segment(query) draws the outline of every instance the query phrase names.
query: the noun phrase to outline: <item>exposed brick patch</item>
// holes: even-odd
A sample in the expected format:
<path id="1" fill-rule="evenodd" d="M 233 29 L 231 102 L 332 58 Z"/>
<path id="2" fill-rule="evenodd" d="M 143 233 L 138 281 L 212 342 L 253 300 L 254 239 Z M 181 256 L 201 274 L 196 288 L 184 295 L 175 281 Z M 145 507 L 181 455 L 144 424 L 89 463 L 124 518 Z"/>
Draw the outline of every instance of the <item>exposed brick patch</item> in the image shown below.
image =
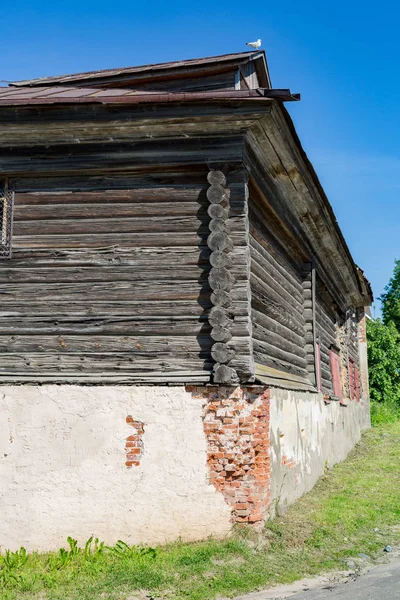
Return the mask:
<path id="1" fill-rule="evenodd" d="M 281 463 L 282 465 L 287 467 L 290 469 L 294 468 L 297 466 L 297 462 L 293 459 L 285 455 L 282 455 Z"/>
<path id="2" fill-rule="evenodd" d="M 125 447 L 126 456 L 126 460 L 125 464 L 129 469 L 133 466 L 139 466 L 142 455 L 143 449 L 143 442 L 142 437 L 144 433 L 144 424 L 141 422 L 133 419 L 131 415 L 126 416 L 126 423 L 133 428 L 133 433 L 126 438 Z"/>
<path id="3" fill-rule="evenodd" d="M 270 495 L 270 446 L 269 431 L 270 397 L 269 390 L 262 387 L 216 387 L 192 387 L 188 388 L 196 398 L 204 400 L 204 428 L 208 445 L 208 463 L 210 474 L 210 482 L 222 494 L 232 510 L 232 518 L 233 522 L 262 523 L 269 513 Z"/>
<path id="4" fill-rule="evenodd" d="M 366 320 L 365 313 L 359 322 L 359 342 L 364 343 L 366 343 L 367 339 L 366 326 Z"/>

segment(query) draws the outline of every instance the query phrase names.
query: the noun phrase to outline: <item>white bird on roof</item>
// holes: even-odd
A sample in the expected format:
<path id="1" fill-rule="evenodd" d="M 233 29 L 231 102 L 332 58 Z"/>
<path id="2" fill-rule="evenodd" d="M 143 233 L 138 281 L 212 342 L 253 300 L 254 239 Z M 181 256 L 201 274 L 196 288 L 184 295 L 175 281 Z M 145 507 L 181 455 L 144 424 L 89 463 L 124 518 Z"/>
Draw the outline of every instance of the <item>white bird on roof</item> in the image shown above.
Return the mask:
<path id="1" fill-rule="evenodd" d="M 262 41 L 261 39 L 256 40 L 258 41 L 250 42 L 246 43 L 246 45 L 251 47 L 255 49 L 256 49 L 260 48 Z"/>

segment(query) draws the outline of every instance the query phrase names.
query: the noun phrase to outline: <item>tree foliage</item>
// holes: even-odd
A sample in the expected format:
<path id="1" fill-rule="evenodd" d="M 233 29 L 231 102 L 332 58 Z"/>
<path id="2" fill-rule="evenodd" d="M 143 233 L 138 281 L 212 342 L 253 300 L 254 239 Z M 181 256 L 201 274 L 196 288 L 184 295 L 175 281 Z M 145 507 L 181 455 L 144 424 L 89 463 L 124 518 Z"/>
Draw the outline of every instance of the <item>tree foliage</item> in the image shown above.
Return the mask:
<path id="1" fill-rule="evenodd" d="M 377 321 L 368 320 L 367 325 L 368 351 L 370 390 L 371 400 L 380 403 L 385 403 L 400 408 L 400 334 L 396 327 L 394 322 L 390 321 L 387 325 L 378 319 Z"/>
<path id="2" fill-rule="evenodd" d="M 382 303 L 382 315 L 384 324 L 387 325 L 391 322 L 393 322 L 400 333 L 400 260 L 395 260 L 395 265 L 393 275 L 388 284 L 385 288 L 385 292 L 381 295 L 380 299 Z"/>

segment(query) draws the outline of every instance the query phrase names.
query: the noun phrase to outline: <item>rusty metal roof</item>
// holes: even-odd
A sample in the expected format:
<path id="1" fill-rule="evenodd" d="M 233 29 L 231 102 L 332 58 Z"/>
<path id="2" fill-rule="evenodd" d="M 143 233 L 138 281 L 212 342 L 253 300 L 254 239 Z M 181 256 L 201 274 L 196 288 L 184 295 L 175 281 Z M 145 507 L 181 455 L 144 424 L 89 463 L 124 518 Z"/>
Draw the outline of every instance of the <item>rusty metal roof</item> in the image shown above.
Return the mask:
<path id="1" fill-rule="evenodd" d="M 283 101 L 299 100 L 299 95 L 292 95 L 289 90 L 271 90 L 267 89 L 249 90 L 233 90 L 198 92 L 182 92 L 166 93 L 143 91 L 137 91 L 127 88 L 84 88 L 69 86 L 42 86 L 40 87 L 10 87 L 0 88 L 0 106 L 63 104 L 88 103 L 117 104 L 158 103 L 230 100 L 245 100 L 260 101 L 273 98 Z"/>
<path id="2" fill-rule="evenodd" d="M 49 84 L 74 82 L 79 81 L 90 80 L 102 77 L 112 77 L 121 75 L 147 73 L 152 74 L 156 72 L 196 67 L 221 65 L 231 62 L 237 64 L 251 60 L 261 59 L 264 62 L 268 80 L 269 79 L 264 50 L 263 51 L 244 52 L 194 59 L 152 64 L 140 66 L 132 66 L 120 68 L 100 70 L 57 76 L 45 77 L 28 80 L 17 81 L 10 84 L 17 87 L 24 86 L 33 86 Z"/>

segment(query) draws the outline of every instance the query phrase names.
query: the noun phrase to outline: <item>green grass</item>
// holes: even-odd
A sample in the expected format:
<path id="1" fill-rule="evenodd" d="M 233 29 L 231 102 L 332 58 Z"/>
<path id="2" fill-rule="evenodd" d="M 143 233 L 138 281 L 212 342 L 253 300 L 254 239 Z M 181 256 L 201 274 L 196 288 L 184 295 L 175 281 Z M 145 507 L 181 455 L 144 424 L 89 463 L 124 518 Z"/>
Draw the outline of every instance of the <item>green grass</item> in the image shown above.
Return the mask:
<path id="1" fill-rule="evenodd" d="M 0 558 L 0 599 L 5 600 L 125 600 L 143 591 L 155 598 L 202 600 L 234 595 L 279 583 L 290 582 L 305 576 L 336 568 L 344 569 L 343 560 L 363 552 L 373 557 L 381 555 L 386 544 L 397 545 L 399 541 L 400 507 L 400 472 L 399 468 L 400 444 L 400 421 L 377 427 L 365 433 L 362 440 L 346 461 L 322 477 L 315 488 L 289 509 L 285 516 L 268 523 L 260 535 L 243 528 L 238 529 L 230 539 L 190 544 L 178 543 L 156 548 L 129 547 L 121 543 L 110 549 L 93 540 L 80 550 L 73 539 L 69 539 L 68 550 L 47 554 L 8 553 Z"/>

